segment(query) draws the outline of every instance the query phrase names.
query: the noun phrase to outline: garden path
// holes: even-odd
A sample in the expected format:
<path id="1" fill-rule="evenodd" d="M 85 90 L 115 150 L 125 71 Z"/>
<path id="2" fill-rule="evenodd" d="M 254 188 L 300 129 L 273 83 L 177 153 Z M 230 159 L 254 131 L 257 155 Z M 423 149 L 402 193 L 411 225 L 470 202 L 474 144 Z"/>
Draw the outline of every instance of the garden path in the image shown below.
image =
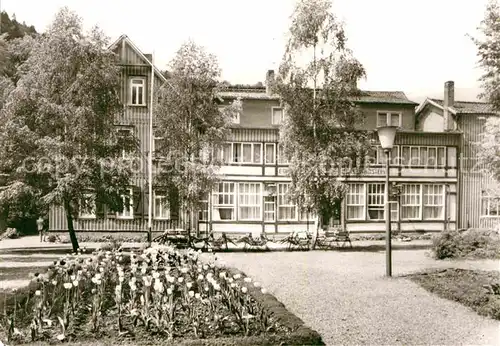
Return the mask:
<path id="1" fill-rule="evenodd" d="M 226 264 L 236 267 L 257 280 L 309 326 L 319 332 L 327 345 L 346 344 L 392 345 L 405 344 L 475 345 L 482 344 L 495 345 L 500 344 L 500 322 L 477 315 L 474 311 L 457 303 L 437 297 L 401 275 L 429 268 L 443 268 L 452 267 L 491 270 L 500 270 L 500 262 L 491 260 L 477 261 L 435 261 L 423 250 L 393 251 L 393 278 L 385 278 L 385 252 L 336 252 L 332 251 L 261 253 L 224 253 L 216 255 Z"/>

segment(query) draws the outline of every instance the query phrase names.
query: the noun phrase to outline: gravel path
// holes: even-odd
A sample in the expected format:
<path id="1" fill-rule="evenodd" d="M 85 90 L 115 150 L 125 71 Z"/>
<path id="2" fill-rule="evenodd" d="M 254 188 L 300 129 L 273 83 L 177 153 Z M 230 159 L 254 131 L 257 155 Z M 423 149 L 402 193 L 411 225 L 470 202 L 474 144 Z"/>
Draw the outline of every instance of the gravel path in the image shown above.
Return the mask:
<path id="1" fill-rule="evenodd" d="M 448 267 L 494 270 L 499 270 L 499 261 L 436 261 L 428 257 L 425 250 L 415 251 L 393 251 L 393 279 L 385 278 L 385 254 L 381 252 L 376 253 L 319 251 L 311 252 L 255 253 L 222 253 L 217 256 L 227 264 L 237 267 L 261 283 L 309 326 L 318 331 L 327 345 L 344 344 L 395 345 L 404 344 L 475 345 L 482 344 L 495 345 L 500 344 L 500 322 L 482 317 L 462 305 L 432 295 L 416 284 L 398 275 L 429 268 Z"/>

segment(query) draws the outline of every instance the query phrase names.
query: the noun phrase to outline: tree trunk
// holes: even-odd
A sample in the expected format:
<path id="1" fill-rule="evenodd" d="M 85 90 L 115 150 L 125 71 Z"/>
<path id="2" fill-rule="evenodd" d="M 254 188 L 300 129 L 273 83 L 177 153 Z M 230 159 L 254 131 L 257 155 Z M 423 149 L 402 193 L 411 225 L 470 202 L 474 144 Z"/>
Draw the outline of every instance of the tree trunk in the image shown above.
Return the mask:
<path id="1" fill-rule="evenodd" d="M 311 248 L 313 250 L 315 250 L 316 244 L 319 234 L 319 229 L 321 226 L 321 221 L 322 217 L 318 216 L 317 215 L 317 219 L 315 223 L 315 232 L 313 236 L 313 240 Z"/>
<path id="2" fill-rule="evenodd" d="M 66 199 L 64 202 L 65 212 L 66 210 L 66 216 L 69 234 L 72 245 L 73 250 L 75 253 L 79 249 L 79 245 L 78 242 L 74 228 L 73 221 L 72 210 L 70 202 Z"/>
<path id="3" fill-rule="evenodd" d="M 9 206 L 7 205 L 2 208 L 0 208 L 0 233 L 2 233 L 7 229 L 8 225 Z"/>

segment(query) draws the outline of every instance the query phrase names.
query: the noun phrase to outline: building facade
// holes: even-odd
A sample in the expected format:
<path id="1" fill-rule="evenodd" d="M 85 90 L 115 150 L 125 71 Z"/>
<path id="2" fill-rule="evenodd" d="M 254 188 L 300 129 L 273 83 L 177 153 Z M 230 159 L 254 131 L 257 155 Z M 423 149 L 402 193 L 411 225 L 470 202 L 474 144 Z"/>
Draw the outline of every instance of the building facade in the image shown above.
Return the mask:
<path id="1" fill-rule="evenodd" d="M 192 225 L 187 225 L 182 213 L 170 203 L 164 192 L 154 186 L 152 195 L 153 211 L 153 231 L 157 232 L 172 228 L 192 228 L 204 233 L 212 232 L 285 234 L 293 231 L 314 230 L 315 216 L 303 212 L 286 196 L 291 182 L 287 172 L 288 164 L 282 152 L 279 139 L 279 128 L 286 115 L 278 97 L 268 87 L 242 88 L 231 87 L 219 94 L 225 105 L 238 98 L 242 103 L 242 112 L 234 122 L 229 140 L 218 153 L 224 163 L 220 170 L 221 182 L 202 201 L 203 206 Z M 447 113 L 439 115 L 439 101 L 428 100 L 416 110 L 417 104 L 409 100 L 403 92 L 364 91 L 355 101 L 363 113 L 365 120 L 363 130 L 374 131 L 378 126 L 394 125 L 399 127 L 391 157 L 390 170 L 391 189 L 395 192 L 390 201 L 392 229 L 400 232 L 439 231 L 475 225 L 480 213 L 481 200 L 470 200 L 478 206 L 465 208 L 463 204 L 470 194 L 466 181 L 473 178 L 461 172 L 460 159 L 464 154 L 470 155 L 471 147 L 465 144 L 473 138 L 464 139 L 463 126 L 473 127 L 473 117 L 464 116 L 451 131 L 445 130 L 444 119 L 451 125 L 454 118 Z M 147 231 L 149 201 L 147 163 L 151 134 L 149 130 L 151 77 L 158 88 L 167 81 L 158 69 L 151 69 L 151 56 L 141 52 L 127 36 L 122 36 L 109 48 L 117 53 L 122 71 L 121 95 L 125 109 L 117 120 L 117 131 L 132 131 L 139 140 L 139 169 L 134 175 L 128 194 L 123 196 L 126 207 L 122 213 L 109 213 L 104 206 L 98 206 L 92 211 L 82 214 L 74 222 L 76 231 L 112 232 L 117 231 Z M 385 157 L 373 132 L 373 162 L 362 175 L 341 174 L 339 178 L 345 181 L 349 188 L 344 200 L 338 204 L 329 225 L 363 233 L 385 231 L 384 219 Z M 67 231 L 66 219 L 62 209 L 53 207 L 49 216 L 49 230 L 54 231 Z M 269 71 L 266 78 L 267 86 L 272 75 Z M 449 108 L 452 113 L 458 108 Z"/>
<path id="2" fill-rule="evenodd" d="M 221 153 L 224 163 L 221 169 L 222 182 L 205 201 L 205 208 L 200 213 L 200 229 L 213 232 L 272 233 L 288 233 L 292 231 L 313 230 L 316 216 L 301 212 L 297 206 L 286 197 L 291 180 L 287 173 L 288 163 L 283 155 L 279 141 L 279 127 L 285 115 L 278 96 L 272 94 L 268 87 L 246 89 L 231 88 L 220 95 L 227 102 L 240 98 L 243 106 L 242 112 L 233 127 L 230 141 L 225 146 Z M 356 101 L 365 116 L 364 130 L 375 130 L 377 126 L 394 125 L 399 127 L 390 163 L 390 178 L 400 192 L 391 202 L 391 218 L 394 230 L 405 232 L 426 231 L 438 231 L 457 228 L 457 193 L 458 171 L 457 161 L 460 138 L 459 133 L 425 132 L 416 130 L 415 103 L 411 101 L 401 92 L 364 92 Z M 349 190 L 330 222 L 331 226 L 345 227 L 352 232 L 383 232 L 385 228 L 384 219 L 385 157 L 374 136 L 373 163 L 362 176 L 345 174 L 339 177 L 349 185 Z"/>
<path id="3" fill-rule="evenodd" d="M 148 231 L 148 205 L 149 201 L 148 184 L 148 169 L 149 139 L 151 135 L 149 128 L 149 123 L 151 107 L 151 79 L 154 75 L 153 88 L 161 87 L 167 80 L 157 68 L 152 68 L 152 54 L 144 54 L 127 36 L 123 35 L 108 48 L 117 54 L 118 63 L 121 68 L 121 82 L 120 95 L 124 107 L 123 111 L 116 119 L 116 129 L 119 133 L 130 132 L 138 139 L 138 146 L 134 153 L 123 153 L 126 163 L 132 168 L 133 174 L 127 194 L 122 197 L 125 207 L 122 213 L 115 213 L 107 210 L 106 206 L 96 206 L 91 210 L 80 212 L 79 217 L 74 220 L 75 231 L 101 232 L 116 231 L 129 232 Z M 153 192 L 153 213 L 152 230 L 158 233 L 170 228 L 184 227 L 180 219 L 178 210 L 170 207 L 166 193 L 154 187 Z M 49 231 L 64 231 L 68 229 L 64 210 L 60 207 L 51 207 L 49 214 Z"/>
<path id="4" fill-rule="evenodd" d="M 444 87 L 443 99 L 427 99 L 416 109 L 417 128 L 423 132 L 432 129 L 441 133 L 460 133 L 459 146 L 460 155 L 458 159 L 459 165 L 458 197 L 459 209 L 458 228 L 496 228 L 500 223 L 500 213 L 495 198 L 489 192 L 496 187 L 495 183 L 484 170 L 477 159 L 478 148 L 477 144 L 480 140 L 484 129 L 484 125 L 488 118 L 499 116 L 493 110 L 490 104 L 482 102 L 467 102 L 454 100 L 454 81 L 447 81 Z"/>

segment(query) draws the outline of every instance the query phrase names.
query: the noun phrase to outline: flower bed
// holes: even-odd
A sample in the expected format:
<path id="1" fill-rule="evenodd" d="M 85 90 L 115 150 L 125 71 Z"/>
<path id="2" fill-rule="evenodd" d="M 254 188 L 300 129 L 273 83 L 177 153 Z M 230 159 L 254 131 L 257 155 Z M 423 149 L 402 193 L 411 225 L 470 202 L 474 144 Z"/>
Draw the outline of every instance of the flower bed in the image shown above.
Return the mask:
<path id="1" fill-rule="evenodd" d="M 303 326 L 302 321 L 286 310 L 284 306 L 251 279 L 240 272 L 219 266 L 214 255 L 203 261 L 199 258 L 199 254 L 191 250 L 182 252 L 168 246 L 157 246 L 138 253 L 125 254 L 118 251 L 99 251 L 89 258 L 78 255 L 68 256 L 54 263 L 46 274 L 36 276 L 29 286 L 19 292 L 5 293 L 1 303 L 3 334 L 0 339 L 9 343 L 69 341 L 73 343 L 99 340 L 106 344 L 162 343 L 169 340 L 178 344 L 194 345 L 279 344 L 321 344 L 321 338 L 317 333 Z"/>

